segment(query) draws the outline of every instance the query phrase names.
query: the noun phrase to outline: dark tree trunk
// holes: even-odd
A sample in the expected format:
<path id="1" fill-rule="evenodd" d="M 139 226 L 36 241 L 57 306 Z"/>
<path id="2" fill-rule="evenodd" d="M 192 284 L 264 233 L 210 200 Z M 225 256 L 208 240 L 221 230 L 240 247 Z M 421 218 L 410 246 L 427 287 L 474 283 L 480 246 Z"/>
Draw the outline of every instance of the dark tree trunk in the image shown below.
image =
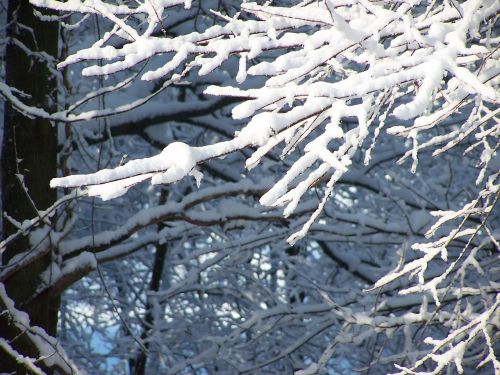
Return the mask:
<path id="1" fill-rule="evenodd" d="M 56 175 L 57 161 L 57 136 L 56 129 L 50 122 L 40 119 L 30 119 L 18 112 L 6 102 L 1 162 L 1 192 L 3 212 L 19 222 L 36 217 L 37 211 L 49 207 L 56 199 L 56 192 L 49 187 L 49 181 Z M 9 40 L 5 54 L 6 84 L 31 96 L 23 99 L 27 104 L 51 111 L 55 109 L 57 90 L 57 81 L 48 68 L 47 62 L 37 52 L 45 52 L 51 56 L 57 56 L 58 42 L 58 22 L 42 22 L 33 14 L 33 9 L 28 0 L 9 0 L 7 36 Z M 41 327 L 51 335 L 55 335 L 56 331 L 59 298 L 48 293 L 41 298 L 31 298 L 40 282 L 39 275 L 51 262 L 53 248 L 49 253 L 42 256 L 20 271 L 3 281 L 8 295 L 16 303 L 16 308 L 24 311 L 29 315 L 31 324 Z M 25 340 L 19 339 L 10 342 L 17 333 L 5 316 L 0 316 L 0 337 L 4 338 L 21 354 L 36 358 L 38 353 L 35 347 Z M 30 250 L 29 240 L 23 237 L 8 246 L 1 259 L 3 267 L 17 255 Z M 5 372 L 25 373 L 26 371 L 0 351 L 0 373 Z M 2 238 L 6 238 L 18 230 L 4 217 L 2 228 Z M 29 56 L 13 42 L 14 38 L 35 53 Z M 29 198 L 19 180 L 18 175 L 22 175 L 29 194 Z"/>
<path id="2" fill-rule="evenodd" d="M 154 292 L 158 292 L 160 289 L 167 252 L 168 249 L 167 244 L 158 244 L 156 247 L 152 273 L 149 287 L 149 291 Z M 141 341 L 143 341 L 146 349 L 150 347 L 148 339 L 149 339 L 154 322 L 154 318 L 152 310 L 153 306 L 148 296 L 146 304 L 146 312 L 144 320 L 143 331 L 141 335 Z M 145 375 L 148 357 L 146 352 L 140 351 L 137 356 L 129 361 L 130 373 L 134 375 Z M 159 204 L 165 204 L 167 200 L 167 190 L 162 190 L 159 201 Z M 163 223 L 159 223 L 158 226 L 159 231 L 165 227 Z"/>

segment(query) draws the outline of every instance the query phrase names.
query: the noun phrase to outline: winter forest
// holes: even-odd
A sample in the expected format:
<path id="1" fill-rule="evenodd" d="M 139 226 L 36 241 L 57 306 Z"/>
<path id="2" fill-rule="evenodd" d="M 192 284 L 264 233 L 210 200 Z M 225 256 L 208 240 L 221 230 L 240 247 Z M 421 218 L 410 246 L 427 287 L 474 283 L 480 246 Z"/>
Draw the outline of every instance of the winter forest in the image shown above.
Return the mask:
<path id="1" fill-rule="evenodd" d="M 1 235 L 0 240 L 0 374 L 202 374 L 384 375 L 389 374 L 500 374 L 500 49 L 500 1 L 489 0 L 0 0 Z"/>

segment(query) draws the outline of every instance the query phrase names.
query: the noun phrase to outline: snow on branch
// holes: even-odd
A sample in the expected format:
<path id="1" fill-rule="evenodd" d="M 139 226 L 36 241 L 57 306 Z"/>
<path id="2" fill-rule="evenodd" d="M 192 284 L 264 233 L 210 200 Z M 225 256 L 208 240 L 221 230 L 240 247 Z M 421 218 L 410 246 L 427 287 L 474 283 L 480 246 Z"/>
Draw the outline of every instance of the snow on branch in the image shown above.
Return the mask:
<path id="1" fill-rule="evenodd" d="M 39 367 L 40 363 L 50 368 L 56 369 L 60 374 L 72 374 L 77 375 L 81 373 L 68 357 L 64 350 L 55 338 L 48 335 L 42 328 L 30 325 L 29 318 L 27 314 L 17 309 L 12 301 L 7 294 L 4 285 L 0 283 L 0 317 L 3 317 L 2 324 L 8 324 L 14 328 L 17 332 L 17 336 L 9 342 L 2 338 L 0 342 L 0 347 L 5 350 L 10 355 L 15 356 L 17 361 L 31 371 L 38 373 L 43 373 Z M 33 358 L 19 356 L 15 348 L 17 344 L 15 340 L 26 341 L 38 352 L 38 358 Z"/>
<path id="2" fill-rule="evenodd" d="M 452 361 L 460 375 L 464 373 L 463 365 L 464 355 L 467 347 L 481 336 L 484 337 L 487 347 L 487 357 L 478 365 L 481 367 L 490 362 L 492 362 L 495 373 L 500 373 L 500 362 L 495 353 L 492 341 L 493 331 L 500 329 L 500 294 L 497 294 L 495 303 L 467 324 L 459 328 L 454 330 L 444 339 L 438 340 L 427 337 L 424 342 L 433 346 L 432 351 L 417 362 L 411 368 L 395 365 L 401 371 L 393 375 L 415 374 L 417 368 L 421 366 L 428 360 L 432 360 L 436 365 L 432 372 L 426 372 L 426 374 L 433 375 L 440 374 Z"/>
<path id="3" fill-rule="evenodd" d="M 217 223 L 221 224 L 231 219 L 236 220 L 255 220 L 284 221 L 280 214 L 264 214 L 259 210 L 253 210 L 248 207 L 238 210 L 235 205 L 227 206 L 222 205 L 212 210 L 197 211 L 191 209 L 200 204 L 223 197 L 234 196 L 240 194 L 259 194 L 269 186 L 268 182 L 262 181 L 259 185 L 249 180 L 243 180 L 237 183 L 228 183 L 213 187 L 200 189 L 186 196 L 179 202 L 171 202 L 151 208 L 145 208 L 129 218 L 125 223 L 113 230 L 109 230 L 83 237 L 64 241 L 59 244 L 60 252 L 64 259 L 78 255 L 85 251 L 99 252 L 108 248 L 124 239 L 130 238 L 133 234 L 146 227 L 160 221 L 181 221 L 190 222 L 201 226 Z M 158 239 L 163 239 L 161 231 L 158 235 Z"/>

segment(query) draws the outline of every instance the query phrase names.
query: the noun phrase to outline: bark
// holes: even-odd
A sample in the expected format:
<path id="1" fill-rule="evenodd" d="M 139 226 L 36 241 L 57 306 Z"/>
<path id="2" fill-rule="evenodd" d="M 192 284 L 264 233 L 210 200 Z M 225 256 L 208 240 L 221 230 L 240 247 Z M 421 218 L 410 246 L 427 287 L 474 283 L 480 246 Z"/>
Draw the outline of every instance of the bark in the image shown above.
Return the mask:
<path id="1" fill-rule="evenodd" d="M 37 211 L 49 207 L 56 199 L 56 192 L 49 187 L 49 181 L 56 175 L 57 161 L 57 137 L 56 128 L 46 120 L 27 118 L 6 103 L 1 161 L 1 193 L 3 213 L 20 222 L 37 216 Z M 6 83 L 28 95 L 22 99 L 28 104 L 54 111 L 57 92 L 57 81 L 49 69 L 49 63 L 45 58 L 43 52 L 51 56 L 57 56 L 58 42 L 58 22 L 42 22 L 33 14 L 33 8 L 27 0 L 10 0 L 8 6 L 8 21 L 7 36 L 9 40 L 5 57 Z M 56 332 L 59 298 L 48 293 L 39 298 L 31 298 L 35 291 L 40 285 L 40 273 L 48 267 L 53 257 L 53 248 L 49 252 L 11 276 L 4 284 L 8 295 L 15 303 L 17 308 L 26 312 L 29 316 L 31 325 L 41 327 L 50 335 L 54 336 Z M 0 322 L 0 337 L 8 341 L 21 354 L 36 358 L 38 354 L 37 349 L 29 340 L 13 340 L 17 332 L 8 322 Z M 32 249 L 27 237 L 22 237 L 9 245 L 1 257 L 0 265 L 7 265 L 15 257 Z M 12 358 L 0 352 L 0 373 L 5 372 L 26 373 L 26 369 L 22 367 Z M 2 225 L 2 238 L 6 238 L 17 231 L 16 226 L 4 218 Z M 19 47 L 20 42 L 32 52 L 28 54 Z M 6 320 L 5 313 L 1 319 Z M 24 180 L 24 187 L 20 180 Z"/>

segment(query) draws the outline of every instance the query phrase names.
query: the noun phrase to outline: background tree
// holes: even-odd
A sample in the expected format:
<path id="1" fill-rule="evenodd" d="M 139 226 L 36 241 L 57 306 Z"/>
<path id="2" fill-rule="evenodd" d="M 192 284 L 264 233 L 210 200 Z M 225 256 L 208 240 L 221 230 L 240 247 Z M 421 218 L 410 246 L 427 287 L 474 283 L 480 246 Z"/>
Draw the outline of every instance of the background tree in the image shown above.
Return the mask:
<path id="1" fill-rule="evenodd" d="M 69 129 L 62 145 L 63 174 L 80 174 L 53 180 L 53 187 L 81 187 L 58 200 L 60 208 L 71 202 L 54 231 L 60 257 L 54 265 L 60 280 L 82 279 L 63 294 L 60 335 L 71 358 L 91 372 L 117 371 L 141 373 L 218 372 L 320 373 L 327 369 L 342 373 L 389 373 L 397 366 L 400 373 L 437 372 L 444 370 L 498 372 L 498 240 L 496 234 L 498 223 L 498 94 L 497 3 L 493 1 L 433 2 L 413 5 L 403 2 L 287 2 L 262 5 L 247 2 L 240 7 L 230 2 L 190 2 L 167 0 L 128 4 L 33 1 L 37 5 L 72 14 L 71 25 L 96 29 L 97 40 L 69 47 L 70 56 L 59 65 L 70 78 L 81 71 L 96 80 L 69 79 L 73 84 L 69 105 L 54 113 L 23 105 L 7 86 L 1 90 L 19 110 L 66 124 L 86 121 Z M 138 183 L 151 178 L 152 184 L 171 183 L 163 193 Z M 410 170 L 396 163 L 412 159 Z M 96 203 L 94 196 L 114 201 Z M 126 162 L 125 153 L 138 159 Z M 243 163 L 251 170 L 241 174 Z"/>

